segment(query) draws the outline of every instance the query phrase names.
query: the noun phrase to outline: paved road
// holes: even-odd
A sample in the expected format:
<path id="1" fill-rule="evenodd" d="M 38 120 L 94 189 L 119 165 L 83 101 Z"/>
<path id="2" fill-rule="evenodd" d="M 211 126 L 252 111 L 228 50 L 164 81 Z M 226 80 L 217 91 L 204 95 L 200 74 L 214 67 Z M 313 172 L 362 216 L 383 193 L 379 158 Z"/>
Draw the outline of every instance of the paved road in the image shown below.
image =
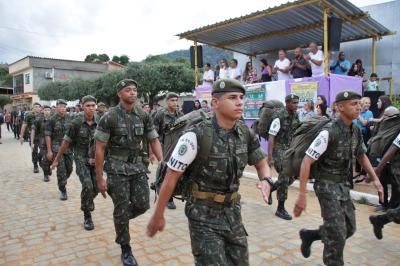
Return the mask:
<path id="1" fill-rule="evenodd" d="M 0 147 L 0 265 L 120 265 L 120 248 L 114 242 L 114 231 L 112 219 L 112 204 L 110 199 L 95 198 L 96 209 L 93 215 L 95 230 L 88 232 L 84 230 L 82 225 L 83 219 L 80 209 L 80 182 L 74 173 L 69 180 L 68 186 L 69 200 L 65 202 L 59 201 L 55 177 L 48 183 L 43 183 L 41 174 L 33 174 L 27 144 L 20 146 L 5 129 L 3 124 L 3 138 Z M 241 189 L 243 201 L 243 218 L 249 237 L 250 261 L 251 265 L 322 265 L 322 246 L 320 242 L 314 244 L 311 257 L 304 260 L 299 251 L 298 230 L 304 227 L 316 228 L 321 222 L 318 203 L 313 193 L 309 193 L 308 210 L 302 217 L 291 222 L 284 221 L 273 216 L 276 206 L 268 207 L 261 201 L 261 197 L 255 186 L 255 180 L 243 178 Z M 145 236 L 145 227 L 153 209 L 130 223 L 133 251 L 140 265 L 193 265 L 187 223 L 183 210 L 183 203 L 177 202 L 177 210 L 166 212 L 167 227 L 164 232 L 151 239 Z M 385 226 L 384 240 L 379 241 L 374 238 L 371 227 L 367 220 L 372 211 L 373 207 L 356 204 L 358 232 L 346 243 L 345 258 L 346 265 L 399 265 L 400 251 L 400 227 L 396 225 Z M 292 209 L 298 190 L 290 188 L 288 208 Z"/>

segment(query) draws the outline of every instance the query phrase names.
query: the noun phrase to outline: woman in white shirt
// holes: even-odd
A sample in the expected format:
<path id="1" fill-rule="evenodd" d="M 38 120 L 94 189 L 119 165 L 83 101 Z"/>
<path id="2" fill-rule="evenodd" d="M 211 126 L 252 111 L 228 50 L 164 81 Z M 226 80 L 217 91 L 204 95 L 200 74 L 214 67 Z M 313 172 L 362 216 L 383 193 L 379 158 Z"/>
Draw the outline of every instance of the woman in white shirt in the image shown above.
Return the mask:
<path id="1" fill-rule="evenodd" d="M 226 59 L 221 59 L 220 64 L 219 76 L 216 78 L 219 79 L 228 78 L 228 64 Z"/>

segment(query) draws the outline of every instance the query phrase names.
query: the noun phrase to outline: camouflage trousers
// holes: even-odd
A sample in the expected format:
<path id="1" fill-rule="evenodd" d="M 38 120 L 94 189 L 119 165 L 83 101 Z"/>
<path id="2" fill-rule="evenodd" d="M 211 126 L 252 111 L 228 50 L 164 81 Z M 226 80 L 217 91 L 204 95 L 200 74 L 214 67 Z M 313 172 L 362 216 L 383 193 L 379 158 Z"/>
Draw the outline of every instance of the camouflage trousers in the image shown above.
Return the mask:
<path id="1" fill-rule="evenodd" d="M 75 156 L 76 173 L 78 176 L 81 183 L 82 188 L 81 193 L 81 210 L 84 212 L 91 212 L 95 209 L 94 200 L 98 193 L 98 189 L 97 184 L 95 172 L 95 167 L 88 164 L 88 160 L 87 158 Z"/>
<path id="2" fill-rule="evenodd" d="M 275 169 L 278 173 L 278 179 L 275 184 L 277 188 L 277 200 L 280 201 L 286 201 L 288 196 L 288 189 L 291 184 L 295 181 L 294 177 L 283 176 L 283 163 L 285 150 L 281 149 L 280 149 L 273 152 L 274 164 Z"/>
<path id="3" fill-rule="evenodd" d="M 32 162 L 34 165 L 38 164 L 39 160 L 39 145 L 37 141 L 34 141 L 32 152 L 31 154 L 32 158 Z"/>
<path id="4" fill-rule="evenodd" d="M 58 163 L 56 174 L 57 175 L 58 187 L 61 190 L 65 189 L 66 184 L 67 186 L 67 181 L 71 174 L 73 170 L 73 157 L 71 153 L 64 153 L 61 157 L 59 162 Z M 54 156 L 56 155 L 58 151 L 53 151 Z"/>
<path id="5" fill-rule="evenodd" d="M 129 220 L 134 218 L 146 212 L 150 208 L 149 197 L 149 186 L 147 180 L 147 176 L 144 172 L 136 175 L 107 174 L 107 191 L 111 198 L 114 206 L 113 217 L 116 235 L 116 239 L 115 242 L 121 245 L 128 244 L 130 243 L 129 225 Z"/>
<path id="6" fill-rule="evenodd" d="M 247 233 L 242 223 L 240 207 L 240 204 L 235 204 L 231 206 L 210 206 L 199 203 L 187 202 L 185 209 L 185 213 L 188 218 L 191 241 L 192 252 L 195 261 L 195 265 L 249 265 L 249 256 L 247 238 Z"/>
<path id="7" fill-rule="evenodd" d="M 52 162 L 47 159 L 47 149 L 41 147 L 39 152 L 38 154 L 38 158 L 39 164 L 43 171 L 43 174 L 46 175 L 51 175 L 51 172 L 50 167 Z"/>
<path id="8" fill-rule="evenodd" d="M 326 265 L 333 266 L 339 266 L 344 265 L 343 257 L 343 253 L 346 241 L 346 239 L 352 236 L 356 230 L 355 209 L 354 205 L 350 199 L 346 200 L 336 200 L 318 195 L 317 194 L 321 209 L 321 215 L 323 219 L 323 224 L 319 229 L 319 233 L 324 244 L 323 257 L 323 261 Z"/>

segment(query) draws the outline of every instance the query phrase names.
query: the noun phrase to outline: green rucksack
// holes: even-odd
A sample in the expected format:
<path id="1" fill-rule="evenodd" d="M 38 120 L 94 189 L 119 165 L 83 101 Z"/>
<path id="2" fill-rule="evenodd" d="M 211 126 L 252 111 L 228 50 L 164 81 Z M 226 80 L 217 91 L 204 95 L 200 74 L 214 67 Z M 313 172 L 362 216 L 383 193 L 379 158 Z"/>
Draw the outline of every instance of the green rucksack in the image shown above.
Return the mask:
<path id="1" fill-rule="evenodd" d="M 212 127 L 211 123 L 212 113 L 207 113 L 202 110 L 196 110 L 178 118 L 172 126 L 168 127 L 165 133 L 163 146 L 164 148 L 164 161 L 161 161 L 156 172 L 156 178 L 155 182 L 151 184 L 151 188 L 158 194 L 167 171 L 167 164 L 180 137 L 185 130 L 204 121 L 205 125 L 202 138 L 200 140 L 200 148 L 196 157 L 192 164 L 184 173 L 178 182 L 174 191 L 173 196 L 178 199 L 184 200 L 190 196 L 191 188 L 191 184 L 189 174 L 198 169 L 201 163 L 206 160 L 211 150 L 212 142 Z"/>
<path id="2" fill-rule="evenodd" d="M 271 124 L 273 120 L 273 114 L 277 112 L 278 110 L 282 110 L 284 108 L 284 104 L 278 100 L 269 100 L 264 103 L 259 117 L 260 117 L 257 124 L 257 130 L 254 131 L 261 137 L 268 139 L 268 134 Z"/>
<path id="3" fill-rule="evenodd" d="M 368 149 L 367 153 L 371 161 L 373 161 L 378 158 L 382 158 L 393 142 L 396 137 L 400 132 L 400 113 L 389 117 L 385 117 L 382 121 L 377 124 L 376 135 L 371 138 L 368 142 Z"/>
<path id="4" fill-rule="evenodd" d="M 307 150 L 310 146 L 313 141 L 318 135 L 321 129 L 327 124 L 332 121 L 330 118 L 316 116 L 308 119 L 300 124 L 300 125 L 295 132 L 290 145 L 289 149 L 285 151 L 283 165 L 283 175 L 291 177 L 297 177 L 299 176 L 301 164 Z"/>

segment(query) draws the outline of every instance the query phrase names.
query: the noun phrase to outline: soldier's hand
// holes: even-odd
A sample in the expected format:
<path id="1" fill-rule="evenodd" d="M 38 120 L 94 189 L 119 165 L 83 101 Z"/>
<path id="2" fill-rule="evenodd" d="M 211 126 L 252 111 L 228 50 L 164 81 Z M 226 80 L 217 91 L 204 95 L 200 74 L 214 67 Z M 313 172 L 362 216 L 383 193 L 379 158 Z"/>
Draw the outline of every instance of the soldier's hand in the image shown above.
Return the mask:
<path id="1" fill-rule="evenodd" d="M 263 198 L 266 203 L 270 205 L 269 198 L 271 191 L 272 187 L 270 185 L 266 180 L 261 180 L 263 181 L 258 182 L 257 187 L 261 191 Z"/>
<path id="2" fill-rule="evenodd" d="M 106 198 L 107 197 L 106 193 L 107 189 L 107 185 L 106 182 L 103 177 L 101 179 L 97 179 L 97 185 L 100 193 L 102 194 L 103 198 Z"/>
<path id="3" fill-rule="evenodd" d="M 146 234 L 150 237 L 153 237 L 158 231 L 162 232 L 165 226 L 165 220 L 163 216 L 155 216 L 153 215 L 149 222 L 147 226 L 147 230 Z"/>
<path id="4" fill-rule="evenodd" d="M 50 167 L 52 171 L 53 170 L 58 166 L 58 161 L 54 160 L 51 165 Z"/>
<path id="5" fill-rule="evenodd" d="M 155 161 L 157 161 L 157 159 L 155 155 L 154 154 L 150 154 L 149 157 L 149 161 L 150 159 L 151 164 L 154 164 Z"/>
<path id="6" fill-rule="evenodd" d="M 383 188 L 380 181 L 377 179 L 375 179 L 372 184 L 373 184 L 377 191 L 379 196 L 380 202 L 384 202 L 384 197 Z"/>
<path id="7" fill-rule="evenodd" d="M 88 161 L 90 165 L 95 165 L 95 159 L 91 158 L 90 157 L 89 161 Z"/>
<path id="8" fill-rule="evenodd" d="M 47 159 L 50 161 L 54 160 L 53 159 L 53 153 L 50 151 L 48 151 L 47 154 Z"/>
<path id="9" fill-rule="evenodd" d="M 19 139 L 20 144 L 22 145 L 24 143 L 24 139 L 25 138 L 21 137 Z"/>
<path id="10" fill-rule="evenodd" d="M 300 194 L 295 204 L 294 211 L 293 210 L 294 214 L 295 217 L 299 217 L 301 214 L 306 208 L 306 195 L 302 195 Z"/>
<path id="11" fill-rule="evenodd" d="M 377 167 L 374 167 L 375 174 L 379 177 L 381 174 L 381 173 L 378 169 Z"/>

